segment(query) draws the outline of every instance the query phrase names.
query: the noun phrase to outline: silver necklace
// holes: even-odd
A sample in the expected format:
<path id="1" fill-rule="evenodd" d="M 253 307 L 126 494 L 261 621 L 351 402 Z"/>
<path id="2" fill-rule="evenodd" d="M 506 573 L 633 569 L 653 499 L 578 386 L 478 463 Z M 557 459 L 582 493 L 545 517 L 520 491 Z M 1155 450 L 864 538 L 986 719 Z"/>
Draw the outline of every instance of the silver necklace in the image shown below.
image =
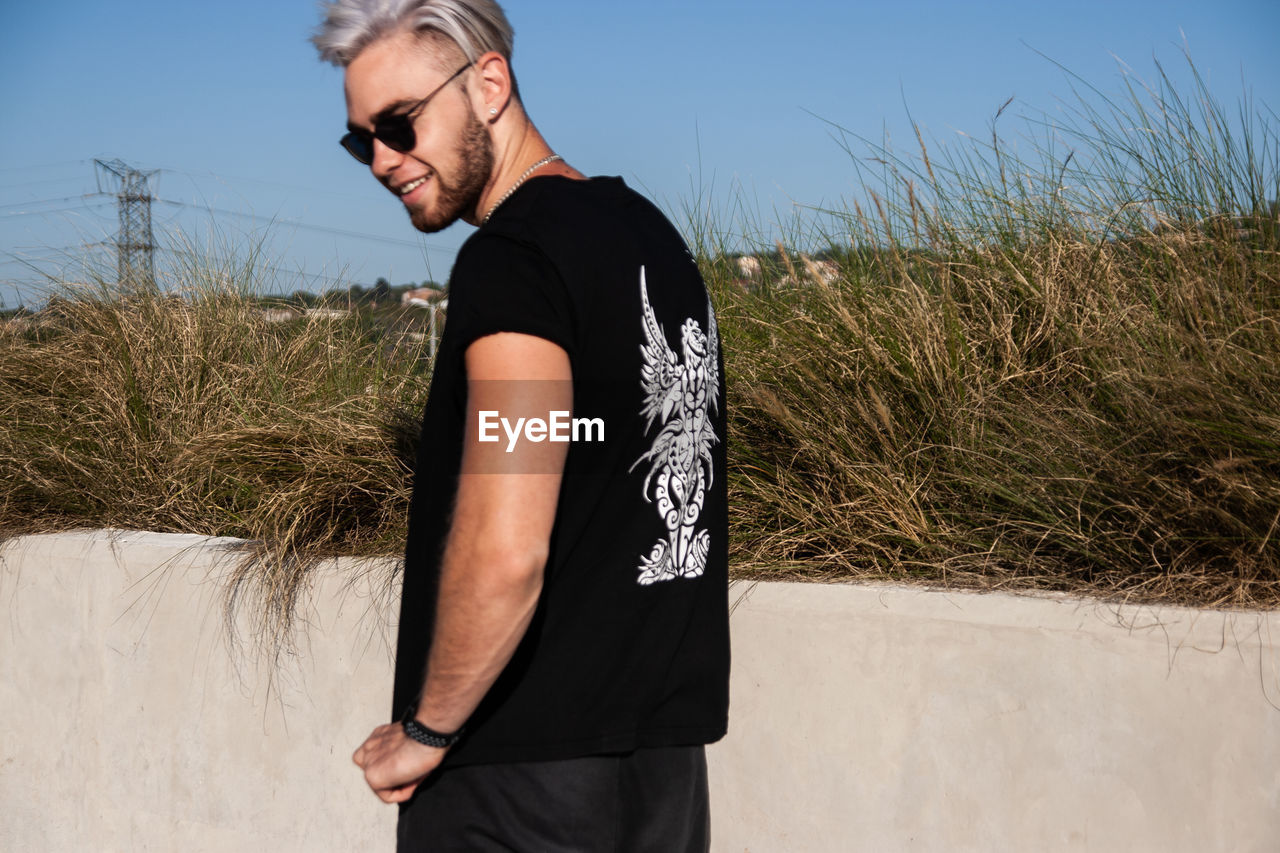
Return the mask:
<path id="1" fill-rule="evenodd" d="M 510 197 L 526 180 L 536 170 L 550 163 L 564 159 L 559 154 L 553 154 L 538 161 L 528 168 L 494 205 L 492 205 L 481 221 L 481 225 L 486 224 L 494 211 Z"/>

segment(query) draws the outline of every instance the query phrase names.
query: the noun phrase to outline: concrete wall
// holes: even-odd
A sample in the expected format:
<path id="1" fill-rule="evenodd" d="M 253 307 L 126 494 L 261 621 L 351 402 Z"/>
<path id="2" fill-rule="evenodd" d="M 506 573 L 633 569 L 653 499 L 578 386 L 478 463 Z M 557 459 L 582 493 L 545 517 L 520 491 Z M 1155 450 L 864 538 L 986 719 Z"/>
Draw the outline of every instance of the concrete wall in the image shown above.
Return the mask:
<path id="1" fill-rule="evenodd" d="M 1276 851 L 1280 841 L 1280 615 L 1121 607 L 1076 599 L 967 594 L 885 586 L 735 585 L 731 591 L 735 652 L 730 736 L 710 750 L 715 851 Z M 388 564 L 335 565 L 320 573 L 309 592 L 299 649 L 276 665 L 229 645 L 221 614 L 221 584 L 230 565 L 222 542 L 193 536 L 96 532 L 19 538 L 0 548 L 0 850 L 311 851 L 391 850 L 395 815 L 365 789 L 349 753 L 389 711 L 393 593 L 382 580 Z"/>

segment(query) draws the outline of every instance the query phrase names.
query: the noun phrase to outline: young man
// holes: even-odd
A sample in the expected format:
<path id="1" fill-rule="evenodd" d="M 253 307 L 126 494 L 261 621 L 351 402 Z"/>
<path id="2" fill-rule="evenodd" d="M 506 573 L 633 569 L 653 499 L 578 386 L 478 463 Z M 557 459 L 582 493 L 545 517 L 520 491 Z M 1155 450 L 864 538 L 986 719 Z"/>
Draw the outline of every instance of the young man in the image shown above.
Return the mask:
<path id="1" fill-rule="evenodd" d="M 462 247 L 451 275 L 449 316 L 436 360 L 415 479 L 404 572 L 392 723 L 377 727 L 353 757 L 376 794 L 400 806 L 400 850 L 706 850 L 709 844 L 705 745 L 722 737 L 727 727 L 728 649 L 724 383 L 715 318 L 695 262 L 663 214 L 616 178 L 587 178 L 555 155 L 523 111 L 510 64 L 513 34 L 502 10 L 490 0 L 343 0 L 332 4 L 314 41 L 323 58 L 345 68 L 348 132 L 342 143 L 403 204 L 415 228 L 431 233 L 461 219 L 479 228 Z"/>

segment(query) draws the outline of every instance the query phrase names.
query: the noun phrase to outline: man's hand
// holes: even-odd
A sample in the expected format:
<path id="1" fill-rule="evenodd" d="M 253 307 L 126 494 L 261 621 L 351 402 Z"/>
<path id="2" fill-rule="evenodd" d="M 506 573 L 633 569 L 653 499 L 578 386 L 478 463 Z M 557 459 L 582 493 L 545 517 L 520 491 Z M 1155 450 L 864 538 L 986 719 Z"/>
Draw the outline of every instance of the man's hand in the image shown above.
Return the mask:
<path id="1" fill-rule="evenodd" d="M 442 761 L 446 750 L 425 745 L 408 738 L 399 722 L 378 726 L 353 755 L 353 761 L 364 770 L 366 781 L 377 796 L 386 803 L 400 803 L 408 800 L 419 785 Z"/>

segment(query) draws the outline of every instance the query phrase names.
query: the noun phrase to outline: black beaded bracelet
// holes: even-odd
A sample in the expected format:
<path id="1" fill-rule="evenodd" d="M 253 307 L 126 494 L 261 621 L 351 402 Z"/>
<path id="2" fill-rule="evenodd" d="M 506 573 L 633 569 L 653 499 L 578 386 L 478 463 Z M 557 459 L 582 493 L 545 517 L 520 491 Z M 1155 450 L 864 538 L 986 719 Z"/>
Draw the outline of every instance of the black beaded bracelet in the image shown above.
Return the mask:
<path id="1" fill-rule="evenodd" d="M 406 735 L 411 739 L 427 746 L 438 748 L 448 748 L 457 742 L 463 734 L 463 728 L 451 734 L 439 733 L 419 723 L 414 716 L 416 712 L 416 708 L 409 708 L 401 719 L 401 723 Z"/>

